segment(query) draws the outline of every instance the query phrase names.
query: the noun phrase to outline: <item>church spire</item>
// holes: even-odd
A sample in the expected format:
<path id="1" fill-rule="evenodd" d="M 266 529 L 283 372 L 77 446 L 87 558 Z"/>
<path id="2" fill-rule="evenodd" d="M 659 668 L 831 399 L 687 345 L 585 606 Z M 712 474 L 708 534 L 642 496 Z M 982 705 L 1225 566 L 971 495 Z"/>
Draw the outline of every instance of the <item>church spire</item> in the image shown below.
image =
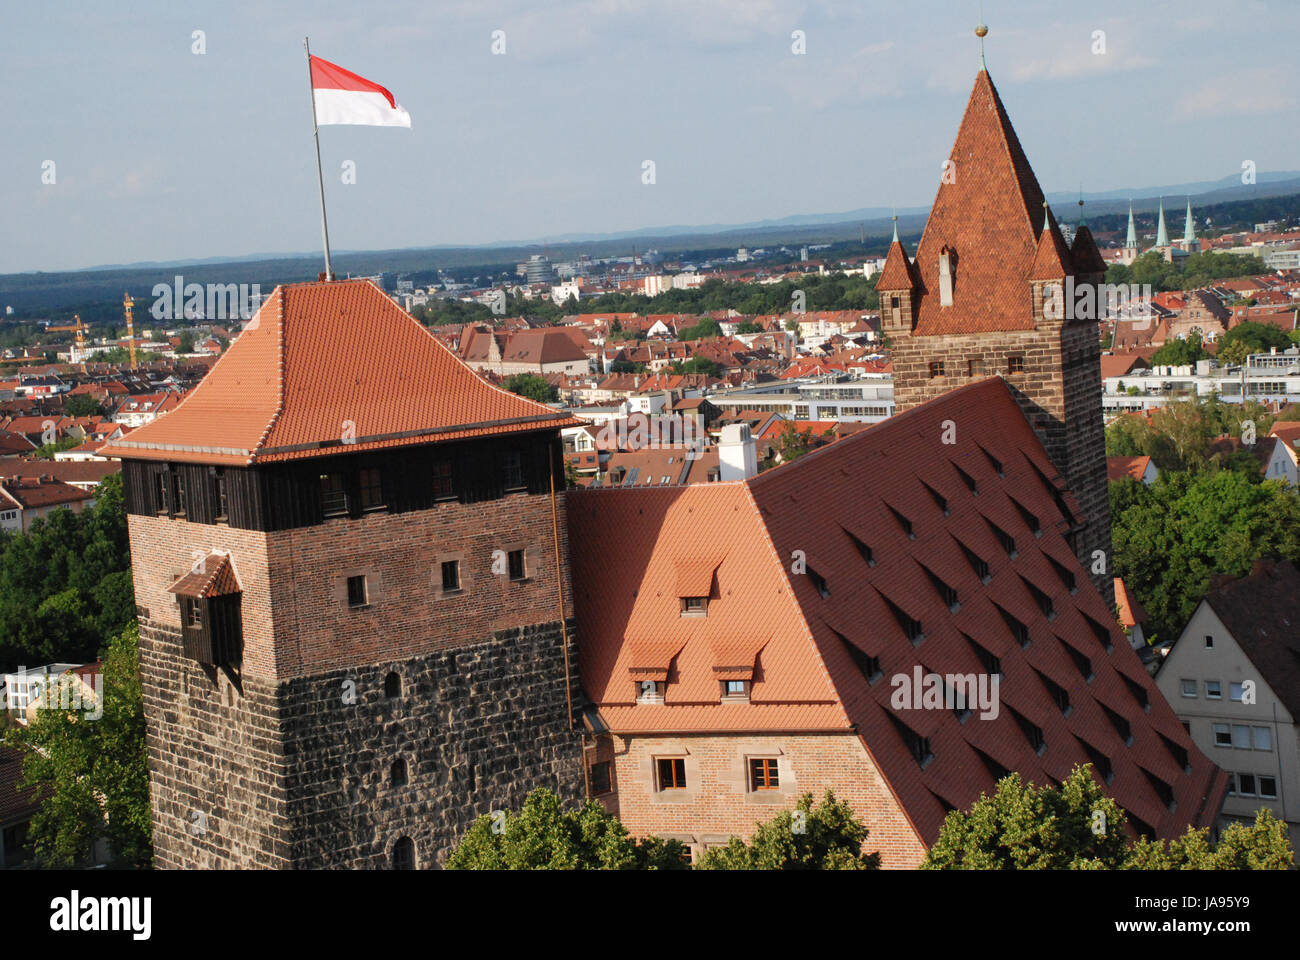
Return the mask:
<path id="1" fill-rule="evenodd" d="M 1156 247 L 1165 247 L 1169 246 L 1169 242 L 1163 207 L 1163 198 L 1160 198 L 1159 214 L 1156 243 Z"/>
<path id="2" fill-rule="evenodd" d="M 1188 198 L 1186 213 L 1184 233 L 1184 243 L 1189 252 L 1193 246 L 1198 246 L 1196 240 L 1194 220 L 1190 203 L 1190 198 Z"/>
<path id="3" fill-rule="evenodd" d="M 1127 234 L 1125 244 L 1125 249 L 1135 249 L 1137 245 L 1136 231 L 1131 199 L 1129 209 Z"/>

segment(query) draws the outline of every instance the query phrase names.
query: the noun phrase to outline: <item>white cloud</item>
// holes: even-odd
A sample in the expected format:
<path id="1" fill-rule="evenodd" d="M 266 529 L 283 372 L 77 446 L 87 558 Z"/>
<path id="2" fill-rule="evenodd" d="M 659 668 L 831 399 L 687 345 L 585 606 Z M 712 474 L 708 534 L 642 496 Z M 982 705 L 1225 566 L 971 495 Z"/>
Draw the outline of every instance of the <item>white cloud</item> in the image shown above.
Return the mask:
<path id="1" fill-rule="evenodd" d="M 1180 117 L 1231 116 L 1266 114 L 1295 111 L 1300 104 L 1296 91 L 1293 69 L 1279 66 L 1241 69 L 1204 82 L 1180 98 L 1175 105 L 1175 114 Z"/>

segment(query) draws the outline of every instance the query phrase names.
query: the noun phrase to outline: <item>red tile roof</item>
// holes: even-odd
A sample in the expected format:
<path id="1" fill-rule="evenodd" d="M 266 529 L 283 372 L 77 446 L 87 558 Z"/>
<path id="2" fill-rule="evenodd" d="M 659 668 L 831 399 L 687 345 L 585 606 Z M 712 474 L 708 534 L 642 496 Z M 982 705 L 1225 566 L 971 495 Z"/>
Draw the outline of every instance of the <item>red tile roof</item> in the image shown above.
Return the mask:
<path id="1" fill-rule="evenodd" d="M 241 592 L 241 588 L 229 557 L 225 554 L 209 553 L 203 558 L 202 563 L 198 564 L 169 587 L 169 592 L 179 595 L 194 598 L 211 598 Z"/>
<path id="2" fill-rule="evenodd" d="M 1109 482 L 1115 482 L 1127 478 L 1141 482 L 1151 461 L 1150 456 L 1116 456 L 1107 458 L 1107 477 Z"/>
<path id="3" fill-rule="evenodd" d="M 993 377 L 958 389 L 747 482 L 672 489 L 570 493 L 568 510 L 582 643 L 583 685 L 614 732 L 842 729 L 851 723 L 926 843 L 936 838 L 948 804 L 964 808 L 993 786 L 998 767 L 1019 771 L 1034 782 L 1061 781 L 1093 751 L 1108 758 L 1114 775 L 1107 789 L 1132 815 L 1167 837 L 1213 819 L 1227 783 L 1216 767 L 1200 754 L 1138 660 L 1063 536 L 1069 524 L 1058 502 L 1079 513 L 1003 380 Z M 891 682 L 869 681 L 859 663 L 877 657 L 884 675 L 984 673 L 975 642 L 1001 661 L 1000 713 L 996 718 L 959 720 L 952 710 L 893 709 Z M 751 705 L 719 704 L 716 643 L 742 641 L 759 648 Z M 674 588 L 678 562 L 722 553 L 707 617 L 681 617 Z M 634 653 L 638 644 L 652 652 L 668 680 L 664 705 L 635 705 Z M 928 739 L 932 760 L 920 765 L 910 750 L 904 730 Z M 935 442 L 948 418 L 960 423 L 958 444 L 947 448 Z M 1023 730 L 1028 723 L 1040 728 L 1047 747 L 1036 752 Z M 924 638 L 914 645 L 899 618 L 920 620 Z M 1071 710 L 1063 716 L 1048 681 L 1068 693 Z M 950 608 L 934 580 L 956 589 L 959 605 Z M 1171 811 L 1151 778 L 1167 784 L 1176 803 Z M 987 583 L 974 571 L 969 554 L 989 564 Z M 1008 557 L 996 530 L 1014 537 L 1016 553 Z M 1011 621 L 1022 623 L 1030 642 L 1022 648 Z M 790 571 L 795 560 L 807 562 L 807 577 Z M 1116 731 L 1121 723 L 1132 732 L 1131 746 Z M 1174 756 L 1186 750 L 1190 772 Z M 1089 661 L 1087 681 L 1078 664 Z"/>
<path id="4" fill-rule="evenodd" d="M 1029 280 L 1039 249 L 1038 239 L 1044 224 L 1044 197 L 987 71 L 979 72 L 950 156 L 952 181 L 941 184 L 917 251 L 916 266 L 923 287 L 916 313 L 916 335 L 933 335 L 1026 329 L 1033 328 L 1032 312 L 1027 309 Z M 945 245 L 956 253 L 952 307 L 941 307 L 938 295 L 938 256 Z M 1072 271 L 1072 261 L 1053 218 L 1051 252 L 1063 262 L 1058 277 Z"/>
<path id="5" fill-rule="evenodd" d="M 176 410 L 100 450 L 103 456 L 225 464 L 246 464 L 340 453 L 347 421 L 356 426 L 349 452 L 581 424 L 580 420 L 486 383 L 368 279 L 279 286 L 207 375 Z"/>
<path id="6" fill-rule="evenodd" d="M 1114 580 L 1115 598 L 1119 622 L 1127 629 L 1146 622 L 1148 615 L 1136 596 L 1129 591 L 1123 579 L 1116 576 Z"/>

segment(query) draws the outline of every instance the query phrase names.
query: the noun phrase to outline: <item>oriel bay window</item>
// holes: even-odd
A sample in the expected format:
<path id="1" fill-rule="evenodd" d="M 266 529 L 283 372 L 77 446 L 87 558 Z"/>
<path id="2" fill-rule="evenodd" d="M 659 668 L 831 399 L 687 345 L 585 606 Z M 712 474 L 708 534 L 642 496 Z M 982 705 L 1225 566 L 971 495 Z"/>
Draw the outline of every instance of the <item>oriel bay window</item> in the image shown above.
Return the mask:
<path id="1" fill-rule="evenodd" d="M 241 590 L 229 557 L 223 554 L 210 554 L 168 588 L 180 601 L 182 649 L 186 657 L 204 665 L 238 667 L 242 656 Z"/>

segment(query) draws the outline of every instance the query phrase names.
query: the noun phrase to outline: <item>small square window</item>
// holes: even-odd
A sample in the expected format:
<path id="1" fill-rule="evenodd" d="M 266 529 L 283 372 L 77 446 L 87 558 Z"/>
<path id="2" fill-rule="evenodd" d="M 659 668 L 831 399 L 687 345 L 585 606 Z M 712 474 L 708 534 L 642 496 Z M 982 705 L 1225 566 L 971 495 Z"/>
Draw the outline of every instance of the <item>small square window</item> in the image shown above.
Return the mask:
<path id="1" fill-rule="evenodd" d="M 515 581 L 521 581 L 526 579 L 525 556 L 525 551 L 522 549 L 508 551 L 508 571 L 510 580 Z"/>
<path id="2" fill-rule="evenodd" d="M 353 609 L 368 606 L 368 596 L 366 579 L 365 575 L 347 577 L 347 587 L 348 605 Z"/>
<path id="3" fill-rule="evenodd" d="M 1256 796 L 1256 779 L 1254 774 L 1240 773 L 1237 777 L 1237 794 L 1244 796 Z"/>
<path id="4" fill-rule="evenodd" d="M 333 517 L 348 514 L 348 500 L 343 473 L 336 473 L 319 474 L 322 512 L 324 517 Z"/>
<path id="5" fill-rule="evenodd" d="M 454 499 L 455 495 L 454 481 L 452 463 L 448 461 L 440 461 L 434 465 L 433 474 L 433 487 L 434 499 L 440 501 Z"/>
<path id="6" fill-rule="evenodd" d="M 985 362 L 981 359 L 971 359 L 968 365 L 968 373 L 970 377 L 981 377 L 985 375 L 986 371 Z"/>
<path id="7" fill-rule="evenodd" d="M 666 690 L 666 681 L 637 681 L 637 702 L 642 703 L 662 703 Z"/>
<path id="8" fill-rule="evenodd" d="M 934 378 L 945 377 L 945 361 L 936 361 L 930 363 L 930 377 Z"/>
<path id="9" fill-rule="evenodd" d="M 189 627 L 198 629 L 203 627 L 203 621 L 201 605 L 198 601 L 191 599 L 186 602 L 187 611 L 186 622 Z"/>
<path id="10" fill-rule="evenodd" d="M 1221 685 L 1219 681 L 1206 681 L 1206 695 L 1207 699 L 1221 699 Z"/>
<path id="11" fill-rule="evenodd" d="M 1242 683 L 1238 682 L 1230 682 L 1230 700 L 1238 703 L 1242 702 L 1244 688 Z"/>
<path id="12" fill-rule="evenodd" d="M 385 505 L 383 494 L 381 474 L 379 470 L 371 468 L 359 470 L 360 503 L 363 511 L 371 511 L 383 509 Z"/>
<path id="13" fill-rule="evenodd" d="M 1220 723 L 1214 723 L 1213 727 L 1216 746 L 1232 746 L 1231 730 L 1228 724 Z"/>
<path id="14" fill-rule="evenodd" d="M 460 590 L 461 586 L 460 581 L 459 560 L 448 560 L 441 563 L 441 574 L 442 590 L 445 592 L 452 592 Z"/>
<path id="15" fill-rule="evenodd" d="M 611 762 L 605 761 L 594 763 L 591 768 L 590 782 L 592 795 L 598 795 L 612 792 L 611 768 Z"/>
<path id="16" fill-rule="evenodd" d="M 506 491 L 510 491 L 522 489 L 526 486 L 524 476 L 521 451 L 513 450 L 505 453 L 502 458 L 503 484 Z"/>
<path id="17" fill-rule="evenodd" d="M 749 762 L 750 770 L 750 787 L 752 791 L 769 790 L 779 789 L 780 784 L 777 758 L 751 758 Z"/>
<path id="18" fill-rule="evenodd" d="M 1197 682 L 1193 679 L 1182 679 L 1180 682 L 1182 697 L 1195 699 L 1197 696 Z"/>
<path id="19" fill-rule="evenodd" d="M 681 616 L 707 616 L 707 611 L 708 597 L 685 597 L 681 598 Z"/>
<path id="20" fill-rule="evenodd" d="M 749 685 L 747 681 L 741 680 L 728 680 L 723 682 L 723 696 L 730 698 L 748 698 L 749 694 Z"/>
<path id="21" fill-rule="evenodd" d="M 1271 776 L 1258 776 L 1258 794 L 1261 798 L 1276 799 L 1277 795 L 1277 789 L 1276 778 Z"/>
<path id="22" fill-rule="evenodd" d="M 1270 727 L 1256 726 L 1251 728 L 1253 748 L 1257 750 L 1268 751 L 1272 751 L 1271 734 Z"/>
<path id="23" fill-rule="evenodd" d="M 1007 358 L 1008 373 L 1013 374 L 1023 373 L 1025 369 L 1024 360 L 1024 356 L 1011 356 Z"/>
<path id="24" fill-rule="evenodd" d="M 658 789 L 661 791 L 682 789 L 686 789 L 686 779 L 684 758 L 662 758 L 657 760 Z"/>
<path id="25" fill-rule="evenodd" d="M 1205 635 L 1204 639 L 1205 643 L 1205 648 L 1209 649 L 1213 648 L 1214 644 L 1214 639 L 1212 635 Z"/>
<path id="26" fill-rule="evenodd" d="M 1252 745 L 1250 729 L 1247 725 L 1232 724 L 1232 733 L 1233 747 L 1241 749 L 1251 749 Z"/>

